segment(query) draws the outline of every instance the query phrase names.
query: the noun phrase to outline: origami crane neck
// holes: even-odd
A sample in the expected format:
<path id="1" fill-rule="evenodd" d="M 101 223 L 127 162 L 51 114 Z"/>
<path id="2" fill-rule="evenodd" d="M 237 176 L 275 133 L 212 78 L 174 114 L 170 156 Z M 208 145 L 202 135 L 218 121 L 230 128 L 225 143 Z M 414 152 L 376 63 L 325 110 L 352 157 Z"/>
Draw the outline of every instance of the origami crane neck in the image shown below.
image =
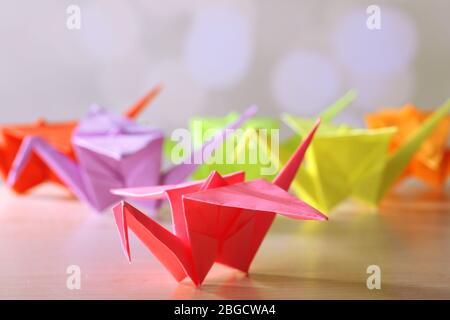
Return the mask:
<path id="1" fill-rule="evenodd" d="M 43 127 L 47 125 L 45 124 L 47 124 L 45 119 L 44 118 L 40 118 L 36 121 L 36 125 L 39 127 Z"/>
<path id="2" fill-rule="evenodd" d="M 126 118 L 130 119 L 134 119 L 138 117 L 150 104 L 162 90 L 162 85 L 159 84 L 154 87 L 144 96 L 128 108 L 126 110 L 122 115 Z M 104 109 L 95 104 L 90 107 L 90 113 L 94 113 L 100 112 Z"/>
<path id="3" fill-rule="evenodd" d="M 320 114 L 319 117 L 323 123 L 327 123 L 330 122 L 343 110 L 352 102 L 357 98 L 357 92 L 354 90 L 350 90 L 342 97 Z"/>
<path id="4" fill-rule="evenodd" d="M 143 98 L 133 105 L 126 111 L 124 115 L 129 118 L 136 118 L 139 114 L 143 112 L 144 110 L 155 97 L 160 93 L 162 89 L 162 85 L 158 84 L 147 93 Z"/>
<path id="5" fill-rule="evenodd" d="M 347 127 L 342 125 L 338 127 L 331 124 L 332 120 L 342 111 L 347 107 L 356 99 L 357 95 L 356 91 L 350 90 L 342 97 L 330 106 L 319 115 L 322 124 L 321 131 L 324 131 L 325 128 L 331 128 L 332 130 L 343 129 L 351 129 Z M 303 135 L 303 129 L 302 131 L 297 123 L 296 117 L 287 113 L 282 113 L 281 118 L 286 125 L 287 125 L 299 135 Z M 312 124 L 312 120 L 306 119 L 303 121 L 307 122 Z M 309 131 L 309 125 L 308 128 Z"/>

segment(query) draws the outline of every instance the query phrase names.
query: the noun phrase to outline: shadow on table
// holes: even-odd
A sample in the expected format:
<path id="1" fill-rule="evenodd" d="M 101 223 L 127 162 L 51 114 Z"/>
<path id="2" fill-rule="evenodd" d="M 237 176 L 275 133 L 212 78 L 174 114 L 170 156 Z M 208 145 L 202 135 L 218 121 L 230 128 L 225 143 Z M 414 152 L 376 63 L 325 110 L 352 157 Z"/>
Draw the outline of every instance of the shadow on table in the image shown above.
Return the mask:
<path id="1" fill-rule="evenodd" d="M 263 299 L 280 299 L 289 300 L 312 299 L 448 299 L 450 295 L 450 288 L 444 286 L 440 287 L 422 287 L 400 284 L 384 283 L 381 290 L 369 290 L 364 282 L 353 280 L 296 277 L 280 275 L 264 274 L 238 275 L 234 274 L 228 277 L 221 283 L 213 283 L 206 281 L 201 287 L 197 288 L 190 284 L 180 284 L 172 295 L 172 299 L 228 299 L 239 300 L 252 299 L 256 300 Z"/>

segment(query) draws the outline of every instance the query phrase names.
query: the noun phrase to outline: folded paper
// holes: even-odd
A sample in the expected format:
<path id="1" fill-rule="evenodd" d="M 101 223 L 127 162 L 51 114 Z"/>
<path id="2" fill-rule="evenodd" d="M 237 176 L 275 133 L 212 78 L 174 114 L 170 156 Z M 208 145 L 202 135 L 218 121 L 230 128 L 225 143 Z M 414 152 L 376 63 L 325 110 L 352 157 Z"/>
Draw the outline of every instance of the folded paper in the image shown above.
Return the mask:
<path id="1" fill-rule="evenodd" d="M 430 186 L 438 189 L 442 189 L 450 172 L 450 150 L 448 146 L 448 137 L 450 129 L 450 115 L 441 120 L 433 131 L 423 142 L 417 152 L 411 160 L 401 176 L 403 178 L 413 176 L 421 180 Z M 388 109 L 379 111 L 366 116 L 366 123 L 369 128 L 373 128 L 396 127 L 397 131 L 390 141 L 389 149 L 392 153 L 399 149 L 408 140 L 412 134 L 422 126 L 426 120 L 433 113 L 425 111 L 422 111 L 412 105 L 407 105 L 402 108 L 396 109 Z"/>
<path id="2" fill-rule="evenodd" d="M 291 186 L 297 195 L 301 195 L 304 199 L 324 212 L 329 212 L 337 205 L 349 197 L 353 197 L 371 205 L 376 206 L 391 187 L 397 182 L 423 142 L 437 127 L 442 120 L 447 116 L 450 109 L 450 100 L 425 119 L 394 152 L 389 152 L 389 146 L 397 130 L 395 127 L 390 127 L 375 129 L 357 129 L 346 126 L 335 126 L 330 122 L 337 113 L 326 111 L 332 116 L 324 117 L 324 122 L 317 134 L 306 157 L 308 166 L 302 168 Z M 308 131 L 312 124 L 310 120 L 284 114 L 281 119 L 299 135 L 285 142 L 280 153 L 280 163 L 287 158 L 296 142 Z"/>
<path id="3" fill-rule="evenodd" d="M 246 175 L 246 179 L 251 179 L 258 178 L 262 176 L 261 172 L 270 167 L 270 159 L 267 155 L 266 145 L 269 146 L 278 141 L 278 137 L 279 121 L 269 118 L 263 118 L 259 117 L 248 120 L 239 130 L 229 136 L 225 144 L 220 147 L 218 160 L 211 163 L 204 163 L 197 168 L 193 175 L 193 179 L 206 179 L 213 170 L 223 175 L 239 171 L 245 171 Z M 194 117 L 190 119 L 189 128 L 195 145 L 199 146 L 209 139 L 209 134 L 236 120 L 239 113 L 233 112 L 224 117 Z M 173 146 L 171 144 L 167 144 L 165 148 L 166 154 L 171 154 Z M 274 178 L 276 172 L 264 175 L 264 178 L 270 180 Z M 265 144 L 253 144 L 264 138 Z"/>
<path id="4" fill-rule="evenodd" d="M 11 125 L 0 127 L 0 172 L 3 179 L 6 179 L 11 169 L 14 160 L 24 140 L 30 136 L 39 137 L 68 158 L 74 160 L 75 156 L 71 141 L 73 132 L 77 125 L 77 121 L 71 121 L 59 123 L 49 123 L 43 120 L 40 120 L 35 123 L 27 125 Z M 43 182 L 49 181 L 65 185 L 55 172 L 36 155 L 32 155 L 27 164 L 24 168 L 20 178 L 10 185 L 13 190 L 18 193 L 24 193 Z M 134 118 L 138 116 L 160 91 L 161 87 L 157 86 L 127 110 L 124 114 L 127 118 Z"/>
<path id="5" fill-rule="evenodd" d="M 118 196 L 111 194 L 110 189 L 165 184 L 174 184 L 182 182 L 190 176 L 198 165 L 191 159 L 199 153 L 203 155 L 205 149 L 212 150 L 218 146 L 229 133 L 256 112 L 256 107 L 250 108 L 235 121 L 222 130 L 200 148 L 190 154 L 179 164 L 174 166 L 165 172 L 161 172 L 162 156 L 163 134 L 160 130 L 143 126 L 126 117 L 109 112 L 101 108 L 94 106 L 86 118 L 80 122 L 74 132 L 72 139 L 72 144 L 76 160 L 67 156 L 53 147 L 50 143 L 40 137 L 32 136 L 25 138 L 9 173 L 7 184 L 13 185 L 22 178 L 23 172 L 32 155 L 36 155 L 78 198 L 92 207 L 95 211 L 100 212 L 120 200 Z M 145 202 L 146 207 L 154 214 L 160 202 Z"/>
<path id="6" fill-rule="evenodd" d="M 294 153 L 284 168 L 271 183 L 264 179 L 260 179 L 244 182 L 244 172 L 238 172 L 223 176 L 213 171 L 206 180 L 177 185 L 142 188 L 113 190 L 116 195 L 137 199 L 151 201 L 167 198 L 171 204 L 173 224 L 173 234 L 127 202 L 122 202 L 113 209 L 123 248 L 127 258 L 131 261 L 128 234 L 130 228 L 179 282 L 188 276 L 197 286 L 202 283 L 214 263 L 220 263 L 247 273 L 254 258 L 277 213 L 290 218 L 306 220 L 327 220 L 325 215 L 287 192 L 319 123 L 313 129 Z"/>

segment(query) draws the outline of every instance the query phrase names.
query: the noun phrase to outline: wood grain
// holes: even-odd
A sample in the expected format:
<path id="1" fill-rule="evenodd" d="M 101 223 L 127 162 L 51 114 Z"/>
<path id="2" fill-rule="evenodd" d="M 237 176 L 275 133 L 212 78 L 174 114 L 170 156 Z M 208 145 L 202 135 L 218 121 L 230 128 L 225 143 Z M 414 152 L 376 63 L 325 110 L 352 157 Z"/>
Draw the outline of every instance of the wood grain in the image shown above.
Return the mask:
<path id="1" fill-rule="evenodd" d="M 415 184 L 403 186 L 397 193 L 389 195 L 378 210 L 350 202 L 345 203 L 332 213 L 328 222 L 307 222 L 278 218 L 257 255 L 248 277 L 237 271 L 216 265 L 200 288 L 195 288 L 187 279 L 179 285 L 138 240 L 131 234 L 132 263 L 128 264 L 122 252 L 114 222 L 110 213 L 96 215 L 79 202 L 68 198 L 64 192 L 52 186 L 43 186 L 27 197 L 16 196 L 4 187 L 0 187 L 0 299 L 7 299 L 265 299 L 371 299 L 388 298 L 450 299 L 450 205 L 449 188 L 443 193 L 430 192 Z M 66 270 L 69 265 L 79 265 L 82 272 L 81 290 L 69 290 L 66 286 Z M 368 290 L 366 286 L 368 265 L 379 265 L 382 273 L 382 290 Z M 166 207 L 162 215 L 163 223 L 169 224 Z"/>

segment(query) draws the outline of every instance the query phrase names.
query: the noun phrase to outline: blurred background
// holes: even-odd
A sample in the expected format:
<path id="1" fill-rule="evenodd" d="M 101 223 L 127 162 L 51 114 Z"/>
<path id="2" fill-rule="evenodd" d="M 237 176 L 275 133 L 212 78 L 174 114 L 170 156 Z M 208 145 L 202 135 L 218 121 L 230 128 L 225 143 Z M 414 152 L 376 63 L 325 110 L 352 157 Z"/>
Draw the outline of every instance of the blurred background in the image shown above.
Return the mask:
<path id="1" fill-rule="evenodd" d="M 123 110 L 146 92 L 153 84 L 162 83 L 165 87 L 164 91 L 142 118 L 151 124 L 170 130 L 187 125 L 187 119 L 195 114 L 224 115 L 233 110 L 242 110 L 254 102 L 260 106 L 262 115 L 278 116 L 282 110 L 309 117 L 314 115 L 351 88 L 358 89 L 359 98 L 343 115 L 352 124 L 360 124 L 364 113 L 379 107 L 398 106 L 410 101 L 426 109 L 436 107 L 450 96 L 450 23 L 448 19 L 450 0 L 400 0 L 380 1 L 346 0 L 268 0 L 264 1 L 248 0 L 192 0 L 144 0 L 126 1 L 110 0 L 86 1 L 44 0 L 40 1 L 2 0 L 0 14 L 0 34 L 2 41 L 0 56 L 0 123 L 11 123 L 33 121 L 40 116 L 52 121 L 82 117 L 93 102 L 118 111 Z M 369 30 L 366 25 L 368 6 L 374 4 L 381 8 L 381 30 Z M 66 25 L 69 15 L 66 11 L 71 4 L 81 9 L 81 30 L 69 30 Z"/>

